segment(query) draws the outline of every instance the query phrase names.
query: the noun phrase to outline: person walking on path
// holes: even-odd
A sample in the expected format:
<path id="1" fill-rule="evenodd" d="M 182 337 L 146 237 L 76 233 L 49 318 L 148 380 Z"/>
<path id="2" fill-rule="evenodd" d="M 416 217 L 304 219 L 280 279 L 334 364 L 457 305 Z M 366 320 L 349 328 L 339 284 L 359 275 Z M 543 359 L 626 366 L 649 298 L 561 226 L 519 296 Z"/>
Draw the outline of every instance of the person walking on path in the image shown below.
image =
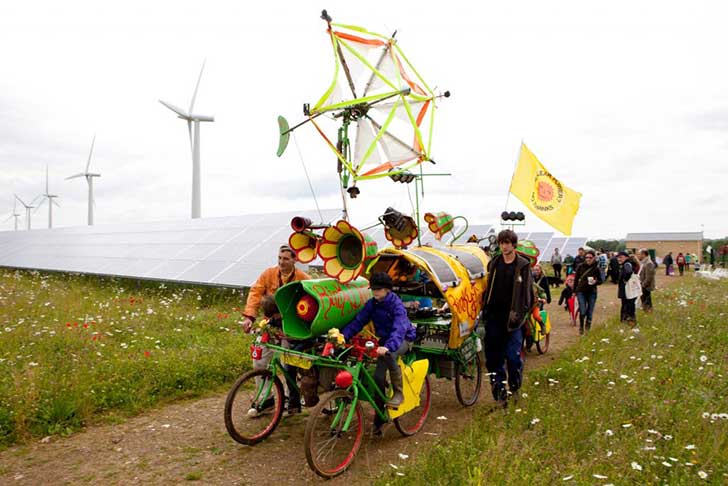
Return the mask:
<path id="1" fill-rule="evenodd" d="M 573 257 L 569 254 L 567 254 L 562 263 L 566 266 L 565 271 L 567 276 L 573 273 L 574 257 Z"/>
<path id="2" fill-rule="evenodd" d="M 684 275 L 684 271 L 686 263 L 686 261 L 685 256 L 681 253 L 683 252 L 679 252 L 675 260 L 676 265 L 677 264 L 679 271 L 679 275 L 682 276 Z"/>
<path id="3" fill-rule="evenodd" d="M 691 265 L 692 259 L 692 257 L 690 253 L 689 252 L 685 254 L 685 271 L 687 271 L 689 273 Z"/>
<path id="4" fill-rule="evenodd" d="M 559 248 L 555 248 L 553 254 L 551 258 L 551 262 L 554 272 L 554 277 L 561 280 L 561 275 L 562 263 L 563 261 L 558 249 Z"/>
<path id="5" fill-rule="evenodd" d="M 656 269 L 654 264 L 650 258 L 649 253 L 646 249 L 640 249 L 640 266 L 639 275 L 642 288 L 641 302 L 643 311 L 648 312 L 646 313 L 652 312 L 652 303 L 651 294 L 655 287 L 655 279 Z"/>
<path id="6" fill-rule="evenodd" d="M 626 322 L 632 327 L 636 326 L 636 298 L 627 299 L 626 290 L 627 281 L 631 278 L 634 273 L 638 273 L 639 268 L 635 269 L 634 261 L 631 260 L 628 254 L 624 251 L 620 251 L 617 256 L 621 266 L 618 284 L 618 296 L 621 300 L 620 319 L 621 322 Z"/>
<path id="7" fill-rule="evenodd" d="M 596 260 L 601 274 L 601 278 L 602 282 L 606 281 L 606 276 L 609 259 L 604 249 L 600 249 L 596 255 Z"/>
<path id="8" fill-rule="evenodd" d="M 617 284 L 619 279 L 620 265 L 616 253 L 612 253 L 609 259 L 608 272 L 610 279 L 613 284 Z"/>
<path id="9" fill-rule="evenodd" d="M 503 230 L 496 236 L 501 253 L 491 260 L 488 265 L 487 290 L 484 294 L 484 302 L 483 306 L 486 326 L 485 341 L 486 366 L 489 373 L 493 398 L 505 407 L 508 394 L 516 396 L 522 382 L 523 364 L 521 353 L 523 338 L 523 325 L 534 304 L 533 299 L 532 279 L 529 260 L 515 253 L 518 240 L 516 233 L 511 230 Z M 506 390 L 506 382 L 510 390 Z"/>
<path id="10" fill-rule="evenodd" d="M 670 252 L 663 258 L 663 263 L 665 266 L 666 275 L 668 276 L 671 275 L 672 271 L 673 259 L 671 252 Z"/>
<path id="11" fill-rule="evenodd" d="M 534 283 L 542 290 L 546 303 L 551 304 L 551 297 L 549 285 L 548 277 L 546 277 L 540 265 L 534 265 L 532 274 Z M 543 302 L 540 305 L 540 310 L 543 310 Z"/>
<path id="12" fill-rule="evenodd" d="M 585 257 L 586 253 L 584 248 L 580 247 L 579 249 L 578 247 L 578 252 L 576 257 L 574 257 L 573 266 L 575 272 L 576 268 L 578 268 L 579 265 L 585 261 Z"/>
<path id="13" fill-rule="evenodd" d="M 597 262 L 594 250 L 589 250 L 585 252 L 585 261 L 577 267 L 575 275 L 575 290 L 579 305 L 579 313 L 580 335 L 590 331 L 597 297 L 597 286 L 603 282 L 602 275 Z"/>

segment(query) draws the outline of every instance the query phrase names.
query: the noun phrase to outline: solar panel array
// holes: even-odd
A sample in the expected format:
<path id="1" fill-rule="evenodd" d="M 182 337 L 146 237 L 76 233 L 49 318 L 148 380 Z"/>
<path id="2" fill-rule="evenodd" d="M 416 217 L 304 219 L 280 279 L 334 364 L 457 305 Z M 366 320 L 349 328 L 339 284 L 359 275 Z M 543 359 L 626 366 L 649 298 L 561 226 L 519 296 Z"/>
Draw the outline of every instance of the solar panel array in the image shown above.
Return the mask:
<path id="1" fill-rule="evenodd" d="M 290 221 L 293 216 L 305 216 L 316 222 L 320 220 L 318 213 L 310 210 L 284 213 L 250 215 L 234 217 L 195 219 L 182 221 L 77 227 L 46 230 L 0 232 L 0 266 L 18 268 L 74 272 L 201 284 L 238 287 L 249 286 L 255 281 L 262 270 L 276 264 L 278 247 L 287 242 L 291 232 Z M 325 222 L 335 221 L 341 214 L 341 210 L 324 210 L 322 214 Z"/>
<path id="2" fill-rule="evenodd" d="M 270 214 L 260 214 L 221 218 L 196 219 L 183 221 L 90 226 L 41 230 L 0 232 L 0 267 L 32 269 L 83 273 L 199 284 L 239 287 L 250 286 L 264 269 L 276 264 L 278 247 L 287 242 L 291 232 L 290 221 L 294 216 L 306 216 L 316 223 L 320 222 L 319 214 L 313 210 Z M 577 248 L 586 244 L 587 238 L 562 238 L 548 232 L 519 233 L 519 239 L 531 239 L 541 251 L 540 261 L 549 261 L 555 247 L 564 257 L 568 254 L 575 255 Z M 454 230 L 438 242 L 425 224 L 420 238 L 423 245 L 442 246 L 452 243 L 453 237 L 463 231 L 465 226 L 456 224 Z M 472 234 L 482 239 L 499 230 L 493 225 L 470 225 L 457 242 L 464 243 Z M 375 239 L 380 249 L 391 245 L 385 238 L 383 227 L 379 226 L 365 232 Z M 328 223 L 338 220 L 341 214 L 340 209 L 322 210 L 323 222 Z M 314 260 L 313 265 L 322 263 Z"/>

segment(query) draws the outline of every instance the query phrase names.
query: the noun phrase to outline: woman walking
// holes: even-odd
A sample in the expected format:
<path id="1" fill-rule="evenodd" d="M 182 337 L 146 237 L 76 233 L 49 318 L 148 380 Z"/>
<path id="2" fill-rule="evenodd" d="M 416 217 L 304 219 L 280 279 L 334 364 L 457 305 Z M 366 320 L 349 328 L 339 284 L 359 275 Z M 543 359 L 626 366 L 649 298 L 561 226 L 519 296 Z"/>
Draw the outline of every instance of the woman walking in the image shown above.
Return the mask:
<path id="1" fill-rule="evenodd" d="M 561 280 L 562 258 L 559 252 L 558 248 L 554 248 L 554 252 L 551 258 L 551 262 L 554 272 L 554 277 Z"/>
<path id="2" fill-rule="evenodd" d="M 638 274 L 640 265 L 625 252 L 621 250 L 617 257 L 621 266 L 618 284 L 618 296 L 621 300 L 620 318 L 621 322 L 627 322 L 632 327 L 636 327 L 636 297 L 632 298 L 627 298 L 626 288 L 629 281 L 633 274 Z"/>
<path id="3" fill-rule="evenodd" d="M 675 260 L 676 265 L 677 264 L 679 271 L 679 275 L 682 276 L 684 275 L 684 271 L 686 264 L 686 260 L 684 255 L 683 255 L 681 251 L 677 256 Z"/>
<path id="4" fill-rule="evenodd" d="M 597 286 L 603 282 L 602 274 L 600 270 L 593 250 L 588 250 L 585 254 L 585 261 L 576 268 L 575 279 L 575 290 L 579 305 L 579 311 L 580 335 L 591 330 L 592 319 L 597 297 Z"/>

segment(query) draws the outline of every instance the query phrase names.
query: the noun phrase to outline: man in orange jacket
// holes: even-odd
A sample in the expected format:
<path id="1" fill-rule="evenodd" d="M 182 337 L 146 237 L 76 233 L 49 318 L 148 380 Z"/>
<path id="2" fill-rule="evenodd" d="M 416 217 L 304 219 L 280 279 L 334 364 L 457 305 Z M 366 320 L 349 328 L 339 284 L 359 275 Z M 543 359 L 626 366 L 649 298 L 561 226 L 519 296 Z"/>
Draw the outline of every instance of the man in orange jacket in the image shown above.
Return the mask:
<path id="1" fill-rule="evenodd" d="M 245 332 L 250 332 L 251 327 L 258 313 L 261 303 L 262 298 L 267 295 L 273 295 L 279 287 L 294 281 L 311 279 L 310 275 L 300 270 L 295 267 L 296 258 L 295 253 L 288 245 L 283 245 L 279 248 L 278 261 L 278 265 L 267 269 L 263 271 L 251 288 L 248 294 L 246 305 L 243 314 L 245 317 L 242 324 Z"/>

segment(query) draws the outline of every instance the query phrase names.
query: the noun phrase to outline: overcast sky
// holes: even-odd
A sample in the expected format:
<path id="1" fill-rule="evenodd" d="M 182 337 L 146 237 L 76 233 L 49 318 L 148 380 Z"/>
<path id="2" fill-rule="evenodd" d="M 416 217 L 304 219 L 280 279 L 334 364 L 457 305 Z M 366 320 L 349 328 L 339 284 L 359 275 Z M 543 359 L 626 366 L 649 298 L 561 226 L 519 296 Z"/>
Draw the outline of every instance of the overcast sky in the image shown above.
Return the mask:
<path id="1" fill-rule="evenodd" d="M 453 94 L 439 105 L 431 155 L 452 177 L 427 179 L 422 209 L 464 215 L 473 223 L 498 223 L 521 139 L 561 181 L 584 195 L 573 229 L 574 236 L 623 238 L 627 232 L 705 231 L 707 238 L 728 235 L 726 208 L 728 171 L 728 66 L 726 60 L 728 4 L 724 2 L 555 2 L 403 2 L 381 1 L 351 2 L 140 2 L 120 2 L 2 2 L 0 11 L 0 222 L 11 212 L 13 192 L 29 201 L 43 191 L 46 164 L 50 171 L 50 189 L 62 206 L 54 209 L 54 227 L 86 224 L 86 181 L 64 177 L 83 171 L 93 135 L 97 136 L 91 170 L 103 174 L 95 183 L 97 224 L 182 219 L 190 217 L 191 159 L 186 123 L 156 101 L 160 98 L 187 108 L 203 59 L 208 60 L 194 111 L 217 119 L 202 126 L 202 215 L 208 217 L 315 208 L 300 162 L 305 161 L 322 208 L 341 207 L 333 157 L 311 126 L 295 132 L 302 159 L 293 140 L 283 158 L 277 158 L 277 114 L 294 123 L 302 119 L 301 103 L 318 101 L 332 77 L 333 61 L 320 10 L 327 7 L 335 21 L 363 26 L 378 33 L 397 31 L 398 43 L 429 85 Z M 410 205 L 405 185 L 382 180 L 360 183 L 361 196 L 350 203 L 354 222 L 362 227 L 391 204 L 407 211 Z M 47 227 L 47 210 L 41 209 L 32 218 L 34 228 Z M 534 216 L 527 217 L 529 231 L 551 229 Z M 508 209 L 523 210 L 521 203 L 511 196 Z M 13 228 L 9 220 L 0 230 Z"/>

